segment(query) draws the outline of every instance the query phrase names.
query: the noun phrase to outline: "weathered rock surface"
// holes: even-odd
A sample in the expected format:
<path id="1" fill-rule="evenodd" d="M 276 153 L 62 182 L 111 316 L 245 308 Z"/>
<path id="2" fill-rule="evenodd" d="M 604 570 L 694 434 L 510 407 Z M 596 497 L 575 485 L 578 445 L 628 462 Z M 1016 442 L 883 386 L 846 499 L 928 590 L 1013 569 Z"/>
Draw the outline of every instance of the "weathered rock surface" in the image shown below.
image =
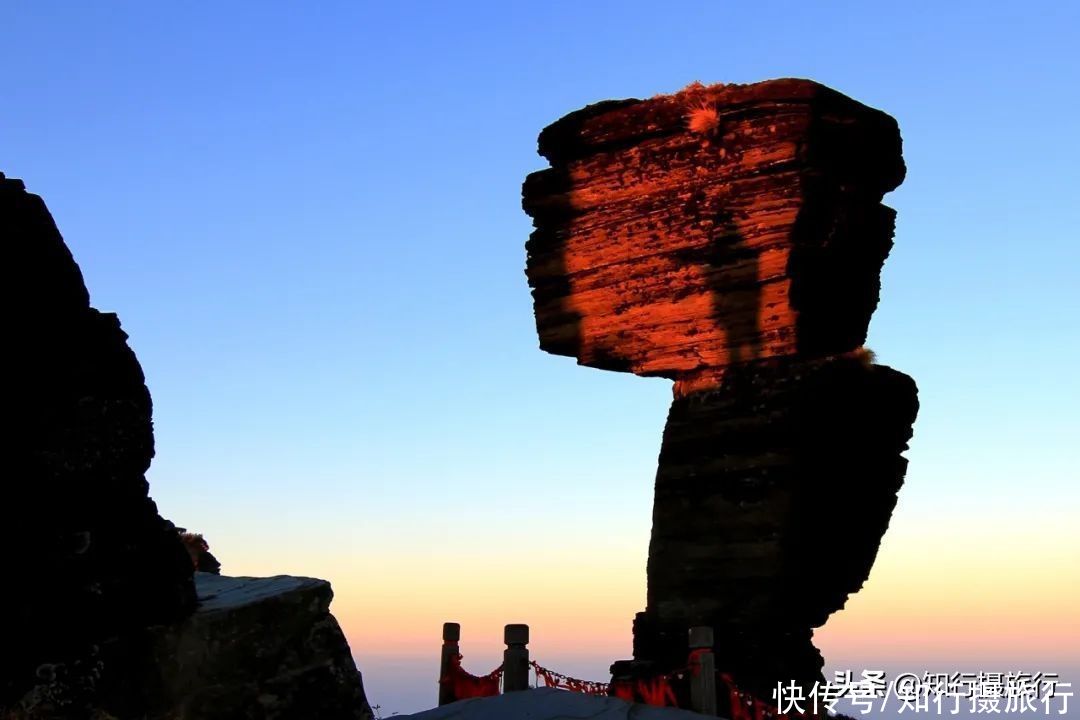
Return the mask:
<path id="1" fill-rule="evenodd" d="M 893 118 L 811 81 L 784 79 L 749 85 L 692 86 L 671 96 L 599 103 L 567 115 L 540 133 L 539 150 L 552 166 L 526 178 L 522 206 L 535 219 L 526 261 L 541 348 L 589 366 L 674 379 L 674 396 L 659 461 L 648 569 L 648 607 L 635 621 L 635 656 L 639 670 L 667 672 L 686 663 L 688 627 L 705 624 L 714 627 L 718 668 L 731 673 L 740 687 L 767 699 L 778 681 L 810 683 L 819 677 L 822 661 L 810 636 L 866 579 L 904 478 L 906 446 L 918 406 L 914 382 L 891 368 L 872 365 L 860 352 L 880 290 L 880 270 L 892 244 L 894 212 L 880 202 L 905 176 L 899 131 Z"/>
<path id="2" fill-rule="evenodd" d="M 659 460 L 648 567 L 648 608 L 635 622 L 635 656 L 676 668 L 688 655 L 687 626 L 713 626 L 718 667 L 734 669 L 742 688 L 767 699 L 779 677 L 809 685 L 819 677 L 822 660 L 811 642 L 811 629 L 822 625 L 867 579 L 904 479 L 907 463 L 903 456 L 917 411 L 916 388 L 910 377 L 889 368 L 842 357 L 805 361 L 796 359 L 752 364 L 731 370 L 717 388 L 676 398 L 670 409 Z"/>
<path id="3" fill-rule="evenodd" d="M 228 577 L 199 572 L 195 575 L 200 603 L 197 612 L 179 624 L 151 629 L 145 641 L 146 662 L 132 662 L 128 686 L 113 694 L 128 706 L 109 708 L 119 717 L 134 716 L 132 709 L 159 720 L 227 720 L 247 718 L 317 718 L 331 720 L 364 720 L 372 717 L 361 679 L 342 631 L 329 610 L 332 594 L 330 584 L 324 580 L 285 576 L 266 578 Z"/>
<path id="4" fill-rule="evenodd" d="M 4 249 L 9 370 L 5 377 L 5 409 L 10 445 L 0 507 L 0 522 L 18 550 L 6 554 L 5 576 L 18 579 L 14 589 L 0 593 L 0 709 L 26 696 L 40 699 L 43 712 L 75 712 L 89 700 L 102 670 L 98 646 L 106 639 L 149 624 L 176 621 L 192 611 L 195 603 L 191 563 L 172 525 L 158 514 L 144 475 L 154 454 L 150 399 L 141 370 L 115 315 L 93 309 L 79 270 L 40 197 L 25 192 L 23 182 L 0 177 L 0 240 Z"/>
<path id="5" fill-rule="evenodd" d="M 564 117 L 540 133 L 540 151 L 553 166 L 528 176 L 524 186 L 524 206 L 536 225 L 528 243 L 527 276 L 532 287 L 538 331 L 543 350 L 577 358 L 580 364 L 676 379 L 689 386 L 730 364 L 783 355 L 822 356 L 860 347 L 878 299 L 880 269 L 892 243 L 894 212 L 881 204 L 882 195 L 900 184 L 905 172 L 895 120 L 808 80 L 779 80 L 751 85 L 693 87 L 672 96 L 596 104 Z M 687 128 L 696 112 L 714 119 L 694 131 Z"/>

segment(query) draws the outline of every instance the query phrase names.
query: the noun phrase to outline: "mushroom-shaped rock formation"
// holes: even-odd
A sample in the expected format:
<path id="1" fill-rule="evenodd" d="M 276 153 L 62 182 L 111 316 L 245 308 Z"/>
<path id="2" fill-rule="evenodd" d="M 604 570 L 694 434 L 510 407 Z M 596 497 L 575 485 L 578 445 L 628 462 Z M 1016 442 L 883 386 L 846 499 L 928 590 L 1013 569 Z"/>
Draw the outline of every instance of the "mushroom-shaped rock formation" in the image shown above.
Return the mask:
<path id="1" fill-rule="evenodd" d="M 536 226 L 527 243 L 527 268 L 541 348 L 593 367 L 670 378 L 676 383 L 659 459 L 648 567 L 648 608 L 635 619 L 635 672 L 667 671 L 686 663 L 688 626 L 713 626 L 718 667 L 732 674 L 739 685 L 767 699 L 778 681 L 809 684 L 819 678 L 822 661 L 810 635 L 866 581 L 905 474 L 905 451 L 918 407 L 915 383 L 900 372 L 871 363 L 862 348 L 879 295 L 881 267 L 891 248 L 895 212 L 880 202 L 905 176 L 898 125 L 891 117 L 810 80 L 783 79 L 748 85 L 692 85 L 671 96 L 597 103 L 570 114 L 541 131 L 538 149 L 552 167 L 530 174 L 523 186 L 523 205 Z"/>

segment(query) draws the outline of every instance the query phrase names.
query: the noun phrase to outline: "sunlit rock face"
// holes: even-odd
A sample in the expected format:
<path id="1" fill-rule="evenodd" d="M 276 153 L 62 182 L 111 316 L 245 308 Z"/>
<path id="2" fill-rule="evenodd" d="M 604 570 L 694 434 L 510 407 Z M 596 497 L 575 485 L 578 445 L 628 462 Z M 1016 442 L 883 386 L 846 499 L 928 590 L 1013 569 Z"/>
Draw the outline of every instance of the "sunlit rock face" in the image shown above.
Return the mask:
<path id="1" fill-rule="evenodd" d="M 777 680 L 811 682 L 820 674 L 821 661 L 810 636 L 866 580 L 905 473 L 904 451 L 917 410 L 916 385 L 900 372 L 872 364 L 860 351 L 879 296 L 881 268 L 892 246 L 894 212 L 880 202 L 905 176 L 899 131 L 893 118 L 811 81 L 787 79 L 748 85 L 691 86 L 674 95 L 599 103 L 567 115 L 541 132 L 538 149 L 552 166 L 528 176 L 523 187 L 523 207 L 535 220 L 526 265 L 541 348 L 592 367 L 674 379 L 675 394 L 660 453 L 648 571 L 648 606 L 635 622 L 635 658 L 665 670 L 685 663 L 689 625 L 714 626 L 719 664 L 745 687 L 766 696 Z"/>
<path id="2" fill-rule="evenodd" d="M 818 356 L 845 352 L 861 345 L 878 298 L 880 268 L 892 244 L 894 212 L 879 201 L 904 178 L 899 134 L 894 120 L 807 80 L 781 80 L 746 86 L 697 87 L 652 100 L 599 103 L 567 116 L 542 131 L 538 147 L 553 165 L 526 178 L 523 204 L 536 226 L 527 244 L 527 267 L 542 350 L 577 358 L 580 364 L 672 378 L 686 384 L 730 365 L 776 356 Z M 689 130 L 696 112 L 714 114 L 711 125 Z"/>
<path id="3" fill-rule="evenodd" d="M 171 523 L 162 519 L 149 495 L 145 475 L 154 453 L 150 398 L 141 369 L 116 316 L 93 309 L 80 272 L 40 197 L 26 192 L 22 182 L 0 176 L 0 238 L 4 251 L 9 369 L 4 393 L 8 432 L 13 435 L 8 462 L 18 469 L 5 475 L 0 506 L 4 530 L 10 541 L 3 569 L 11 584 L 1 595 L 0 709 L 26 696 L 62 715 L 91 695 L 102 673 L 101 641 L 132 628 L 179 619 L 194 610 L 193 568 Z"/>

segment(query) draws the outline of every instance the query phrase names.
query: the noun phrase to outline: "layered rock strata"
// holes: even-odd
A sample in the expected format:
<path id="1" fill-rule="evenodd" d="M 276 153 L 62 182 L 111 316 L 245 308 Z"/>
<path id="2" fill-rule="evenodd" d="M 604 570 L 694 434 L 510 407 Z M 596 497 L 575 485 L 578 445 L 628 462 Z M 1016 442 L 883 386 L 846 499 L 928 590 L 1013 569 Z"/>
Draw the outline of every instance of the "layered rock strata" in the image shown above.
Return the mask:
<path id="1" fill-rule="evenodd" d="M 536 227 L 527 243 L 527 267 L 541 348 L 593 367 L 672 378 L 675 392 L 659 460 L 648 570 L 648 606 L 635 622 L 635 658 L 655 669 L 668 670 L 686 661 L 686 628 L 698 624 L 714 626 L 720 667 L 763 697 L 779 680 L 809 682 L 819 676 L 821 661 L 810 636 L 866 579 L 904 476 L 906 445 L 917 408 L 915 383 L 892 369 L 874 365 L 859 353 L 878 299 L 881 267 L 892 245 L 894 212 L 880 202 L 905 176 L 899 132 L 894 119 L 809 80 L 778 80 L 749 85 L 691 86 L 674 95 L 600 103 L 569 114 L 541 132 L 538 150 L 552 165 L 527 177 L 522 200 Z"/>
<path id="2" fill-rule="evenodd" d="M 675 668 L 686 661 L 688 625 L 713 626 L 718 667 L 732 669 L 742 688 L 768 699 L 776 682 L 795 680 L 807 687 L 820 677 L 822 659 L 811 643 L 812 628 L 821 626 L 866 581 L 906 472 L 905 451 L 917 411 L 916 388 L 911 378 L 890 368 L 843 356 L 813 360 L 764 361 L 730 369 L 717 387 L 676 398 L 669 412 L 659 459 L 648 564 L 648 609 L 635 620 L 635 656 Z"/>

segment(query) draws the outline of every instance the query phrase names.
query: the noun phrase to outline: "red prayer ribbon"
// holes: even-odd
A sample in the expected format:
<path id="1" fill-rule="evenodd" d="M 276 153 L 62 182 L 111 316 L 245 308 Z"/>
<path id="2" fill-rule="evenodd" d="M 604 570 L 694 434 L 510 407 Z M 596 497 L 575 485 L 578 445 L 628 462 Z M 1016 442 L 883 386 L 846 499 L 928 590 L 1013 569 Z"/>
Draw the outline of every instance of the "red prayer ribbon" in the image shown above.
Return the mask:
<path id="1" fill-rule="evenodd" d="M 500 693 L 500 680 L 504 670 L 501 666 L 485 676 L 476 676 L 469 673 L 462 668 L 461 663 L 462 655 L 458 654 L 450 657 L 450 665 L 447 672 L 439 681 L 440 685 L 449 689 L 454 700 L 460 700 L 468 698 L 494 696 Z"/>

